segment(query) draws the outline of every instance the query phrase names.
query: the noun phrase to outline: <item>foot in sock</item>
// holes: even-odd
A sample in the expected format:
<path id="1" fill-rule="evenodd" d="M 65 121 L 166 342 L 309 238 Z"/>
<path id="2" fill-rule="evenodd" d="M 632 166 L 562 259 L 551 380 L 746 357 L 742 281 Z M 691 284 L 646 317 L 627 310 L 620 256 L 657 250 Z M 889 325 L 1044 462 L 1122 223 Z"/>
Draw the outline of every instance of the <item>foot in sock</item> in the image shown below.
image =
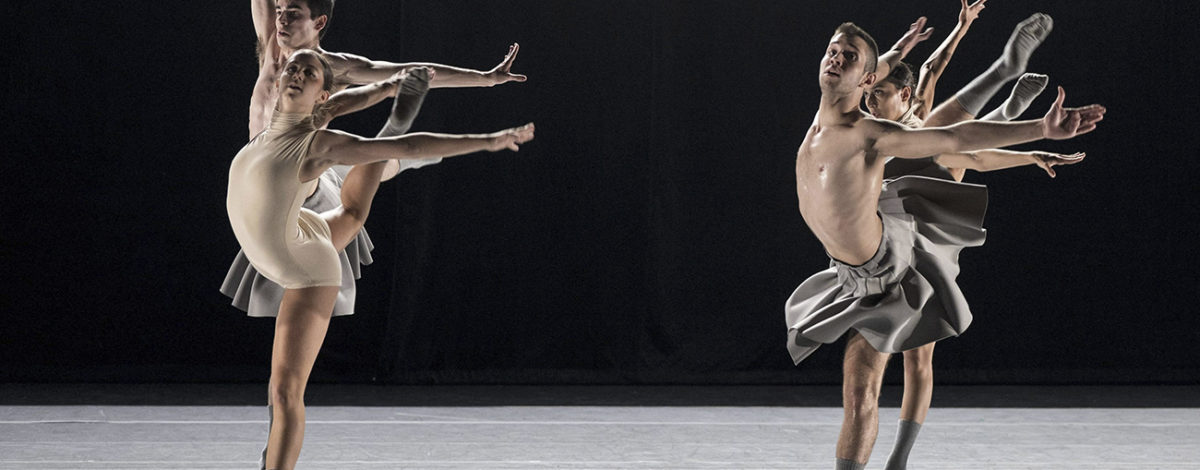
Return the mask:
<path id="1" fill-rule="evenodd" d="M 422 67 L 410 70 L 403 80 L 399 84 L 396 96 L 393 103 L 392 111 L 384 128 L 379 132 L 378 137 L 388 137 L 401 135 L 407 132 L 411 126 L 419 110 L 428 91 L 431 78 L 431 69 Z"/>
<path id="2" fill-rule="evenodd" d="M 1023 21 L 1015 28 L 1006 45 L 1003 54 L 997 64 L 997 71 L 1009 79 L 1015 78 L 1024 72 L 1032 53 L 1050 33 L 1053 27 L 1053 21 L 1051 17 L 1043 13 L 1036 13 Z"/>
<path id="3" fill-rule="evenodd" d="M 909 454 L 920 430 L 922 424 L 909 420 L 901 419 L 898 424 L 898 431 L 893 449 L 885 466 L 885 470 L 905 470 Z"/>
<path id="4" fill-rule="evenodd" d="M 1002 105 L 980 119 L 992 121 L 1009 121 L 1017 118 L 1029 107 L 1032 102 L 1044 89 L 1048 83 L 1048 76 L 1043 74 L 1025 73 L 1017 81 L 1009 97 Z"/>
<path id="5" fill-rule="evenodd" d="M 954 98 L 966 113 L 978 117 L 984 106 L 1001 88 L 1005 83 L 1016 78 L 1022 74 L 1034 49 L 1042 42 L 1052 29 L 1053 21 L 1048 15 L 1037 13 L 1026 19 L 1017 26 L 1005 47 L 1004 53 L 982 74 L 978 76 L 959 91 Z"/>

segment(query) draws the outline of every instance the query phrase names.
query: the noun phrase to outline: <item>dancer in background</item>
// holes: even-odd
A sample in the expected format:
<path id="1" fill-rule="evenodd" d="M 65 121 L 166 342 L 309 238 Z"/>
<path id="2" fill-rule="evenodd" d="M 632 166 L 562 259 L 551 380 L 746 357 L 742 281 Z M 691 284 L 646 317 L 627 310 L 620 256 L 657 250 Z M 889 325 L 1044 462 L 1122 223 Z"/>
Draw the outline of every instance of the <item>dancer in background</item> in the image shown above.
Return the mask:
<path id="1" fill-rule="evenodd" d="M 921 67 L 920 79 L 914 83 L 914 73 L 907 63 L 897 61 L 886 78 L 880 79 L 868 93 L 864 103 L 873 117 L 897 122 L 913 128 L 923 127 L 934 99 L 935 84 L 945 70 L 960 40 L 985 6 L 986 0 L 981 0 L 969 5 L 963 0 L 956 28 Z M 1052 177 L 1057 176 L 1053 166 L 1079 163 L 1085 154 L 1064 155 L 1037 151 L 1019 152 L 993 149 L 964 153 L 943 154 L 924 159 L 890 159 L 885 166 L 884 180 L 907 175 L 917 175 L 961 181 L 964 170 L 991 171 L 1025 165 L 1038 165 Z M 904 470 L 912 447 L 923 424 L 931 403 L 933 384 L 932 356 L 935 342 L 904 351 L 904 391 L 895 443 L 886 465 L 886 470 Z M 1046 75 L 1025 73 L 1021 75 L 1007 100 L 996 109 L 984 116 L 983 120 L 1010 120 L 1021 114 L 1044 88 L 1048 80 Z M 1017 58 L 1011 62 L 1024 65 L 1033 47 L 1016 48 L 1017 38 L 1022 36 L 1038 38 L 1032 45 L 1040 44 L 1052 26 L 1051 18 L 1042 14 L 1035 14 L 1017 26 L 1005 49 L 1006 53 L 1020 51 L 1026 59 Z M 939 107 L 940 112 L 956 111 L 942 120 L 966 120 L 956 99 L 950 99 L 959 106 L 945 105 Z M 985 83 L 989 74 L 985 73 L 971 84 Z M 992 97 L 980 97 L 985 102 Z"/>

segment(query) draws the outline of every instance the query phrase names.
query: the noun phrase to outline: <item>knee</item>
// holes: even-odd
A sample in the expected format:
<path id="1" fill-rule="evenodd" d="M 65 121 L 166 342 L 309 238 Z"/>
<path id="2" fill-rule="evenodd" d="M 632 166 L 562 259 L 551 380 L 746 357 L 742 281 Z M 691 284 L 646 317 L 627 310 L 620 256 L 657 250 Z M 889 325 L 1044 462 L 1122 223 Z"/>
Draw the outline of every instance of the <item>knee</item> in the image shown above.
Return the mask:
<path id="1" fill-rule="evenodd" d="M 931 380 L 933 376 L 932 361 L 932 351 L 928 351 L 922 348 L 904 352 L 904 372 L 907 380 L 920 380 L 924 381 Z"/>
<path id="2" fill-rule="evenodd" d="M 875 415 L 878 411 L 879 389 L 879 384 L 859 383 L 855 383 L 844 386 L 843 395 L 844 410 L 847 415 L 864 418 L 868 418 Z"/>
<path id="3" fill-rule="evenodd" d="M 272 405 L 278 408 L 288 408 L 303 407 L 304 384 L 300 381 L 276 375 L 272 378 L 269 392 Z"/>

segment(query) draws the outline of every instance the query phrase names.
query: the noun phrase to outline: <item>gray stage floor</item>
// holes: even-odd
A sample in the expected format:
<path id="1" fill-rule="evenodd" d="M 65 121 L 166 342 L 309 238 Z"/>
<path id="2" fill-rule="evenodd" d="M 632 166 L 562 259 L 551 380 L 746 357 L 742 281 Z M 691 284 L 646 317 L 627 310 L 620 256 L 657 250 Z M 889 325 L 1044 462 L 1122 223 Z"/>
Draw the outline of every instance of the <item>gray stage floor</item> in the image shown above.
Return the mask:
<path id="1" fill-rule="evenodd" d="M 830 468 L 841 412 L 822 395 L 839 393 L 835 387 L 683 387 L 651 389 L 624 387 L 495 388 L 366 388 L 340 387 L 319 392 L 308 408 L 308 433 L 299 469 L 465 468 L 469 469 Z M 938 407 L 938 397 L 913 452 L 909 469 L 1167 469 L 1200 468 L 1200 408 L 1195 406 L 1197 387 L 1083 388 L 1044 387 L 1002 388 L 941 387 L 948 406 Z M 253 469 L 266 432 L 266 407 L 237 403 L 261 391 L 259 386 L 190 389 L 145 387 L 122 392 L 120 387 L 72 387 L 0 385 L 0 469 Z M 882 409 L 880 434 L 870 468 L 881 468 L 891 445 L 898 409 L 891 405 Z M 1054 406 L 1086 397 L 1092 408 Z M 233 405 L 209 404 L 221 401 L 216 389 Z M 790 398 L 774 400 L 769 397 L 790 391 Z M 974 400 L 993 406 L 967 406 Z M 356 406 L 334 406 L 339 400 Z M 794 404 L 811 400 L 812 407 Z"/>

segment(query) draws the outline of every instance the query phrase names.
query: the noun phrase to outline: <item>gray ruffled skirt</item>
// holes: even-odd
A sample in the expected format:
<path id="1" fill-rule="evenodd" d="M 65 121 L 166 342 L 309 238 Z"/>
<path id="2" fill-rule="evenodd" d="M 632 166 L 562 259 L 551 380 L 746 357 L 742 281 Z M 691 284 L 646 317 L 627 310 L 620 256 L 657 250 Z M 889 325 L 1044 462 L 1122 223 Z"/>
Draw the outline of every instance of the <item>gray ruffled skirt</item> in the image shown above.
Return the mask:
<path id="1" fill-rule="evenodd" d="M 219 290 L 232 299 L 232 305 L 246 312 L 250 317 L 277 317 L 284 290 L 281 286 L 259 274 L 240 249 Z M 371 264 L 373 260 L 371 252 L 375 246 L 363 228 L 339 255 L 341 268 L 341 285 L 333 312 L 334 316 L 353 314 L 356 295 L 356 280 L 361 277 L 361 266 Z M 341 205 L 340 191 L 344 178 L 350 167 L 337 165 L 321 174 L 316 192 L 305 200 L 303 207 L 319 213 L 333 209 Z"/>
<path id="2" fill-rule="evenodd" d="M 893 354 L 965 332 L 973 317 L 956 279 L 959 272 L 958 255 L 962 247 L 983 245 L 986 233 L 982 226 L 987 204 L 987 187 L 919 176 L 906 176 L 885 182 L 879 201 L 879 215 L 883 223 L 883 239 L 875 255 L 863 265 L 853 266 L 831 259 L 830 268 L 808 278 L 793 293 L 784 307 L 788 329 L 788 349 L 795 363 L 799 363 L 822 344 L 834 342 L 850 329 L 857 330 L 877 351 Z"/>

